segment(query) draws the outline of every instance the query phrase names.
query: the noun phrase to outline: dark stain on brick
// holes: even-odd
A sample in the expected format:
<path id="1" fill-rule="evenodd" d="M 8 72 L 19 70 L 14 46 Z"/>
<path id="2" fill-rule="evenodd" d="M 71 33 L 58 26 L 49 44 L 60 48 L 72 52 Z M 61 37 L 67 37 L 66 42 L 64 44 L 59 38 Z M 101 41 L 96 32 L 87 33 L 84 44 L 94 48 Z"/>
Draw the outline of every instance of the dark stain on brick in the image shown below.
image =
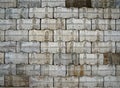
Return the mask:
<path id="1" fill-rule="evenodd" d="M 74 7 L 80 8 L 83 7 L 91 7 L 91 0 L 66 0 L 66 6 L 67 8 Z"/>

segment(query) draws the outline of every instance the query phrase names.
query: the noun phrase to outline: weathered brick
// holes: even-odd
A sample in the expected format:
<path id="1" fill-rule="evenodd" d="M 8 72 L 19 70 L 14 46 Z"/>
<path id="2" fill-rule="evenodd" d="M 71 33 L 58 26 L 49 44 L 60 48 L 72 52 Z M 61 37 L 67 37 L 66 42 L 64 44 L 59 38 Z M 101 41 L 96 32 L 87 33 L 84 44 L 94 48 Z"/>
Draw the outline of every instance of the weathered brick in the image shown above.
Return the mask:
<path id="1" fill-rule="evenodd" d="M 115 42 L 93 42 L 92 45 L 92 52 L 95 53 L 106 53 L 110 52 L 114 53 L 115 51 Z"/>
<path id="2" fill-rule="evenodd" d="M 65 0 L 58 0 L 60 1 L 56 0 L 42 0 L 42 7 L 46 7 L 47 6 L 52 7 L 56 7 L 60 6 L 61 7 L 65 7 Z"/>
<path id="3" fill-rule="evenodd" d="M 114 19 L 119 19 L 120 17 L 120 9 L 116 8 L 111 8 L 111 17 Z"/>
<path id="4" fill-rule="evenodd" d="M 91 66 L 89 65 L 75 65 L 77 66 L 73 65 L 69 65 L 68 67 L 67 65 L 67 76 L 91 76 Z"/>
<path id="5" fill-rule="evenodd" d="M 107 41 L 115 41 L 113 42 L 117 41 L 120 41 L 120 31 L 104 31 L 104 40 Z"/>
<path id="6" fill-rule="evenodd" d="M 119 76 L 120 76 L 120 65 L 117 65 L 116 68 L 116 75 Z"/>
<path id="7" fill-rule="evenodd" d="M 57 18 L 72 18 L 70 17 L 78 18 L 78 9 L 76 8 L 68 8 L 60 7 L 56 7 L 54 10 L 54 17 Z"/>
<path id="8" fill-rule="evenodd" d="M 109 87 L 114 88 L 119 88 L 120 86 L 120 76 L 107 76 L 105 77 L 104 78 L 104 87 L 109 88 L 107 87 L 111 88 Z"/>
<path id="9" fill-rule="evenodd" d="M 28 9 L 26 8 L 10 8 L 6 9 L 6 17 L 7 19 L 14 18 L 18 19 L 19 18 L 28 18 Z"/>
<path id="10" fill-rule="evenodd" d="M 54 29 L 52 30 L 61 29 L 65 29 L 65 19 L 57 18 L 59 19 L 51 19 L 45 18 L 47 19 L 42 19 L 41 22 L 41 29 Z"/>
<path id="11" fill-rule="evenodd" d="M 10 42 L 12 41 L 8 42 L 0 42 L 0 51 L 3 52 L 15 52 L 16 50 L 16 42 Z"/>
<path id="12" fill-rule="evenodd" d="M 5 9 L 1 8 L 0 9 L 0 19 L 4 19 L 5 17 Z"/>
<path id="13" fill-rule="evenodd" d="M 93 31 L 84 30 L 80 31 L 80 37 L 79 35 L 80 41 L 87 41 L 85 40 L 90 41 L 103 41 L 103 31 L 97 31 L 99 30 Z"/>
<path id="14" fill-rule="evenodd" d="M 8 52 L 10 53 L 6 53 L 5 56 L 5 63 L 19 64 L 27 64 L 28 62 L 28 54 L 22 53 L 14 53 Z"/>
<path id="15" fill-rule="evenodd" d="M 67 45 L 67 53 L 91 53 L 91 44 L 92 43 L 88 42 L 84 41 L 86 42 L 68 42 Z"/>
<path id="16" fill-rule="evenodd" d="M 111 8 L 104 8 L 103 12 L 104 10 L 104 18 L 108 19 L 111 18 Z"/>
<path id="17" fill-rule="evenodd" d="M 32 76 L 28 79 L 30 80 L 29 83 L 30 85 L 28 86 L 33 87 L 43 87 L 43 88 L 47 87 L 52 88 L 53 86 L 53 77 L 43 76 Z"/>
<path id="18" fill-rule="evenodd" d="M 97 29 L 104 30 L 111 30 L 109 29 L 115 30 L 115 20 L 111 19 L 112 20 L 108 19 L 92 19 L 92 28 L 93 30 Z"/>
<path id="19" fill-rule="evenodd" d="M 41 7 L 41 0 L 18 0 L 18 7 Z"/>
<path id="20" fill-rule="evenodd" d="M 41 65 L 41 75 L 44 76 L 56 76 L 54 77 L 59 76 L 65 76 L 66 74 L 66 67 L 63 65 Z"/>
<path id="21" fill-rule="evenodd" d="M 4 31 L 0 30 L 0 41 L 4 41 Z"/>
<path id="22" fill-rule="evenodd" d="M 116 45 L 116 52 L 119 53 L 120 53 L 120 42 L 117 42 Z"/>
<path id="23" fill-rule="evenodd" d="M 30 53 L 35 52 L 39 53 L 40 51 L 40 43 L 38 42 L 22 42 L 20 46 L 21 48 L 22 53 L 23 52 Z"/>
<path id="24" fill-rule="evenodd" d="M 17 68 L 16 73 L 18 75 L 30 75 L 28 76 L 35 75 L 40 75 L 40 65 L 23 65 L 20 64 L 16 65 L 16 70 Z"/>
<path id="25" fill-rule="evenodd" d="M 0 86 L 4 86 L 4 76 L 0 76 Z"/>
<path id="26" fill-rule="evenodd" d="M 65 42 L 42 42 L 41 45 L 41 52 L 43 53 L 48 52 L 53 53 L 57 53 L 62 52 L 60 53 L 65 53 Z"/>
<path id="27" fill-rule="evenodd" d="M 0 64 L 4 63 L 4 53 L 0 53 Z"/>
<path id="28" fill-rule="evenodd" d="M 54 41 L 78 41 L 78 31 L 76 30 L 55 30 L 54 33 Z"/>
<path id="29" fill-rule="evenodd" d="M 67 29 L 74 29 L 81 30 L 86 29 L 91 30 L 91 20 L 90 19 L 82 18 L 83 19 L 70 18 L 71 19 L 67 19 Z"/>
<path id="30" fill-rule="evenodd" d="M 78 88 L 78 78 L 76 77 L 71 76 L 73 77 L 55 77 L 54 80 L 54 87 L 59 88 Z"/>
<path id="31" fill-rule="evenodd" d="M 103 88 L 103 78 L 98 76 L 91 77 L 85 76 L 84 77 L 80 77 L 79 80 L 79 88 L 96 88 L 98 85 L 98 88 L 100 87 L 101 88 L 102 87 Z"/>
<path id="32" fill-rule="evenodd" d="M 28 30 L 33 29 L 40 29 L 40 20 L 38 19 L 33 19 L 35 18 L 31 19 L 17 19 L 17 29 L 24 29 Z"/>
<path id="33" fill-rule="evenodd" d="M 94 65 L 96 66 L 92 66 L 92 75 L 95 76 L 99 76 L 97 75 L 102 76 L 115 75 L 115 66 L 103 65 L 98 65 L 100 66 Z"/>
<path id="34" fill-rule="evenodd" d="M 103 54 L 80 54 L 79 61 L 80 64 L 82 65 L 86 64 L 93 65 L 97 65 L 98 64 L 103 65 L 103 61 L 104 59 Z"/>
<path id="35" fill-rule="evenodd" d="M 116 8 L 120 8 L 120 4 L 119 0 L 115 0 L 115 6 Z"/>
<path id="36" fill-rule="evenodd" d="M 48 17 L 49 18 L 53 18 L 53 8 L 47 7 L 43 8 L 30 8 L 29 11 L 29 17 L 32 18 L 32 17 L 39 18 L 43 18 Z"/>
<path id="37" fill-rule="evenodd" d="M 9 75 L 5 76 L 5 86 L 7 87 L 11 86 L 16 87 L 28 87 L 29 85 L 29 77 L 28 76 L 24 76 L 12 75 Z"/>
<path id="38" fill-rule="evenodd" d="M 78 63 L 78 55 L 76 54 L 54 54 L 54 64 L 57 65 L 62 65 L 60 64 L 64 65 L 68 65 L 73 64 L 77 65 Z"/>
<path id="39" fill-rule="evenodd" d="M 7 30 L 5 34 L 5 40 L 8 41 L 28 41 L 28 31 L 26 30 Z"/>
<path id="40" fill-rule="evenodd" d="M 10 64 L 0 64 L 0 75 L 10 75 L 8 74 L 15 75 L 16 73 L 16 65 Z"/>
<path id="41" fill-rule="evenodd" d="M 53 32 L 50 30 L 30 30 L 29 33 L 29 41 L 53 41 Z"/>
<path id="42" fill-rule="evenodd" d="M 120 19 L 117 19 L 116 22 L 116 30 L 118 30 L 119 32 L 120 28 Z"/>
<path id="43" fill-rule="evenodd" d="M 29 54 L 29 63 L 32 64 L 52 64 L 53 60 L 53 55 L 49 53 L 40 54 L 42 53 L 39 54 L 33 53 L 31 54 Z"/>
<path id="44" fill-rule="evenodd" d="M 0 0 L 0 7 L 3 8 L 16 7 L 16 2 L 17 4 L 16 0 Z"/>
<path id="45" fill-rule="evenodd" d="M 16 29 L 16 20 L 11 19 L 7 20 L 3 19 L 5 20 L 0 19 L 0 30 L 5 30 L 12 29 Z"/>

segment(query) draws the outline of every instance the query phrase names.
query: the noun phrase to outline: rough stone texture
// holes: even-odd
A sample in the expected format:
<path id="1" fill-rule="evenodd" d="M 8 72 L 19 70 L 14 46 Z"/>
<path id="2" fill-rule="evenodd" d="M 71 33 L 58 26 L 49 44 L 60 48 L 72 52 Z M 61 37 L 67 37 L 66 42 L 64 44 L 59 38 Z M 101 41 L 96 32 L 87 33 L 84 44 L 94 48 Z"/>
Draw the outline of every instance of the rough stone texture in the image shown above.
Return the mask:
<path id="1" fill-rule="evenodd" d="M 1 30 L 0 33 L 0 41 L 4 41 L 4 31 Z"/>
<path id="2" fill-rule="evenodd" d="M 117 42 L 116 45 L 116 52 L 119 53 L 120 53 L 120 42 Z"/>
<path id="3" fill-rule="evenodd" d="M 16 2 L 17 4 L 16 0 L 0 0 L 0 7 L 3 8 L 16 7 Z"/>
<path id="4" fill-rule="evenodd" d="M 117 65 L 116 68 L 116 75 L 119 76 L 120 76 L 120 65 Z"/>
<path id="5" fill-rule="evenodd" d="M 0 64 L 3 64 L 4 62 L 4 53 L 0 53 Z"/>
<path id="6" fill-rule="evenodd" d="M 0 76 L 0 86 L 4 86 L 4 76 Z"/>
<path id="7" fill-rule="evenodd" d="M 120 19 L 117 19 L 116 22 L 116 30 L 120 31 Z"/>
<path id="8" fill-rule="evenodd" d="M 5 9 L 1 8 L 0 9 L 0 18 L 3 19 L 5 18 Z"/>

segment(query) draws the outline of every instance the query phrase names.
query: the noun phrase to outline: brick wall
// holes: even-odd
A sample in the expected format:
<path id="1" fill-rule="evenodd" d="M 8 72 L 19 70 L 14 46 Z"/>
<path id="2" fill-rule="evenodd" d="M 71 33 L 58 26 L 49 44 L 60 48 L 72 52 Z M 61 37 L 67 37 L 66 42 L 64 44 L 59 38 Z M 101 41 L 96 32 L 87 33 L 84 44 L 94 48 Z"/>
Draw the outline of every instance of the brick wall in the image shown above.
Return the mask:
<path id="1" fill-rule="evenodd" d="M 112 0 L 106 4 L 100 1 L 103 0 L 94 1 L 96 0 L 91 0 L 91 7 L 104 7 L 102 8 L 92 8 L 82 7 L 80 8 L 73 4 L 65 0 L 0 0 L 0 88 L 61 88 L 120 88 L 120 11 L 119 7 L 120 7 L 119 0 Z M 101 2 L 102 4 L 97 5 L 98 2 Z M 114 8 L 104 8 L 110 6 Z M 70 8 L 66 7 L 69 3 Z M 110 3 L 113 1 L 115 2 L 111 5 Z M 107 2 L 110 0 L 105 0 L 103 1 Z"/>

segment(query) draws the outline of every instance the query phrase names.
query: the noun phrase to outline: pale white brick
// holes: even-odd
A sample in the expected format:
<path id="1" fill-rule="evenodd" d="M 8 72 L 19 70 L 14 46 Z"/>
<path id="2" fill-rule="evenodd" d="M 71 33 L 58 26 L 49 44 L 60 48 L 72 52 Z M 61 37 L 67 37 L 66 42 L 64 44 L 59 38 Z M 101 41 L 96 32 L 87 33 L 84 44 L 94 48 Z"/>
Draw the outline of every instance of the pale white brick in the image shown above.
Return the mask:
<path id="1" fill-rule="evenodd" d="M 67 53 L 91 53 L 91 44 L 92 43 L 88 42 L 84 41 L 86 42 L 68 42 L 67 45 Z"/>
<path id="2" fill-rule="evenodd" d="M 5 63 L 19 64 L 27 64 L 28 62 L 28 54 L 22 53 L 14 53 L 8 52 L 10 53 L 6 53 L 5 56 Z"/>
<path id="3" fill-rule="evenodd" d="M 16 73 L 18 75 L 30 75 L 28 76 L 35 75 L 40 75 L 40 65 L 23 65 L 20 64 L 16 65 L 16 70 L 17 68 Z"/>
<path id="4" fill-rule="evenodd" d="M 29 41 L 53 41 L 53 32 L 50 30 L 30 30 L 29 33 Z"/>
<path id="5" fill-rule="evenodd" d="M 16 42 L 0 42 L 0 51 L 3 52 L 15 52 L 16 50 Z"/>
<path id="6" fill-rule="evenodd" d="M 1 8 L 0 9 L 0 18 L 3 19 L 5 18 L 5 9 Z"/>
<path id="7" fill-rule="evenodd" d="M 104 31 L 104 37 L 105 41 L 120 41 L 120 31 Z"/>
<path id="8" fill-rule="evenodd" d="M 54 77 L 59 76 L 65 76 L 66 74 L 66 67 L 63 65 L 49 65 L 45 64 L 47 65 L 41 65 L 41 75 L 44 76 L 56 76 Z"/>
<path id="9" fill-rule="evenodd" d="M 12 29 L 16 29 L 16 20 L 10 20 L 12 19 L 6 20 L 4 20 L 0 19 L 0 30 L 5 30 Z"/>
<path id="10" fill-rule="evenodd" d="M 52 88 L 53 86 L 53 77 L 41 76 L 31 76 L 29 79 L 29 83 L 30 85 L 28 86 L 33 87 L 43 87 L 43 88 L 47 87 Z"/>
<path id="11" fill-rule="evenodd" d="M 120 65 L 117 65 L 116 68 L 116 75 L 119 76 L 120 76 Z"/>
<path id="12" fill-rule="evenodd" d="M 4 76 L 0 76 L 0 86 L 4 86 Z"/>
<path id="13" fill-rule="evenodd" d="M 57 88 L 78 88 L 78 78 L 76 77 L 71 76 L 73 77 L 55 77 L 54 80 L 54 87 Z"/>
<path id="14" fill-rule="evenodd" d="M 40 29 L 40 20 L 38 19 L 33 19 L 35 18 L 31 19 L 17 19 L 17 29 L 24 29 L 28 30 L 33 29 Z"/>
<path id="15" fill-rule="evenodd" d="M 0 30 L 0 41 L 4 41 L 4 31 Z"/>
<path id="16" fill-rule="evenodd" d="M 78 41 L 78 31 L 76 30 L 55 30 L 54 33 L 54 41 Z"/>
<path id="17" fill-rule="evenodd" d="M 0 64 L 4 63 L 4 53 L 0 53 Z"/>
<path id="18" fill-rule="evenodd" d="M 0 75 L 10 75 L 8 74 L 15 75 L 16 73 L 16 65 L 10 64 L 0 64 Z"/>
<path id="19" fill-rule="evenodd" d="M 119 88 L 120 86 L 120 76 L 107 76 L 105 77 L 104 78 L 104 87 L 109 88 L 107 87 L 112 88 Z"/>
<path id="20" fill-rule="evenodd" d="M 109 29 L 115 30 L 115 20 L 111 19 L 113 20 L 107 19 L 93 19 L 92 22 L 92 28 L 93 30 L 97 29 L 104 30 L 111 30 Z"/>
<path id="21" fill-rule="evenodd" d="M 101 87 L 103 88 L 103 78 L 98 76 L 91 77 L 85 76 L 84 77 L 80 77 L 79 80 L 79 88 L 96 88 L 98 85 L 99 87 L 97 88 Z"/>
<path id="22" fill-rule="evenodd" d="M 116 52 L 119 53 L 120 53 L 120 42 L 117 42 L 116 45 Z"/>
<path id="23" fill-rule="evenodd" d="M 77 64 L 78 64 L 78 55 L 76 54 L 54 54 L 54 64 L 57 65 L 62 65 L 60 64 L 64 65 Z"/>
<path id="24" fill-rule="evenodd" d="M 32 17 L 39 18 L 43 18 L 48 17 L 49 18 L 53 18 L 53 8 L 47 7 L 43 8 L 30 8 L 29 11 L 29 17 L 32 18 Z"/>
<path id="25" fill-rule="evenodd" d="M 84 18 L 82 19 L 70 18 L 71 19 L 67 19 L 67 29 L 74 29 L 81 30 L 86 29 L 91 30 L 91 20 L 89 19 Z"/>
<path id="26" fill-rule="evenodd" d="M 65 42 L 42 42 L 41 45 L 41 53 L 49 52 L 52 53 L 61 53 L 59 52 L 64 53 L 65 53 Z"/>
<path id="27" fill-rule="evenodd" d="M 65 29 L 65 19 L 57 18 L 59 19 L 51 19 L 45 18 L 47 19 L 42 19 L 41 22 L 41 29 L 54 29 L 52 30 L 61 29 Z"/>
<path id="28" fill-rule="evenodd" d="M 115 66 L 103 65 L 96 66 L 98 65 L 94 66 L 92 66 L 92 75 L 95 76 L 99 76 L 97 75 L 102 76 L 115 75 Z"/>
<path id="29" fill-rule="evenodd" d="M 0 7 L 3 8 L 16 7 L 16 2 L 17 4 L 16 0 L 0 0 Z"/>
<path id="30" fill-rule="evenodd" d="M 5 40 L 8 41 L 28 41 L 28 31 L 26 30 L 7 30 L 5 34 Z"/>
<path id="31" fill-rule="evenodd" d="M 67 76 L 91 76 L 91 66 L 89 65 L 75 65 L 77 66 L 73 65 L 69 65 L 68 67 L 67 65 Z"/>
<path id="32" fill-rule="evenodd" d="M 114 53 L 115 51 L 115 42 L 95 42 L 93 43 L 92 44 L 92 52 L 95 53 L 106 53 L 110 52 Z"/>
<path id="33" fill-rule="evenodd" d="M 57 18 L 72 18 L 70 17 L 78 18 L 78 9 L 76 8 L 68 8 L 60 7 L 56 7 L 54 10 L 54 17 Z"/>
<path id="34" fill-rule="evenodd" d="M 47 6 L 52 7 L 56 7 L 60 6 L 61 7 L 65 7 L 65 0 L 42 0 L 42 7 L 46 7 Z"/>
<path id="35" fill-rule="evenodd" d="M 18 4 L 19 2 L 18 7 L 41 7 L 41 0 L 18 0 Z"/>
<path id="36" fill-rule="evenodd" d="M 38 42 L 22 42 L 20 48 L 21 46 L 21 51 L 23 52 L 30 53 L 35 52 L 39 53 L 40 51 L 40 43 Z"/>
<path id="37" fill-rule="evenodd" d="M 120 17 L 120 9 L 116 8 L 111 8 L 111 17 L 114 19 L 119 19 Z"/>
<path id="38" fill-rule="evenodd" d="M 81 65 L 85 64 L 94 65 L 99 64 L 103 65 L 103 60 L 104 62 L 103 58 L 104 60 L 103 54 L 80 54 L 79 61 L 79 62 Z"/>
<path id="39" fill-rule="evenodd" d="M 29 63 L 32 64 L 52 64 L 53 60 L 53 55 L 49 53 L 40 54 L 42 53 L 39 54 L 33 53 L 31 54 L 29 54 Z"/>
<path id="40" fill-rule="evenodd" d="M 120 19 L 117 19 L 116 22 L 116 30 L 120 30 Z"/>
<path id="41" fill-rule="evenodd" d="M 103 31 L 97 31 L 99 30 L 93 31 L 84 30 L 80 31 L 80 37 L 79 35 L 80 41 L 87 41 L 85 40 L 90 41 L 103 41 Z"/>
<path id="42" fill-rule="evenodd" d="M 7 19 L 12 18 L 17 18 L 15 19 L 22 18 L 28 18 L 28 9 L 26 8 L 9 8 L 7 9 L 6 10 L 6 17 Z"/>

